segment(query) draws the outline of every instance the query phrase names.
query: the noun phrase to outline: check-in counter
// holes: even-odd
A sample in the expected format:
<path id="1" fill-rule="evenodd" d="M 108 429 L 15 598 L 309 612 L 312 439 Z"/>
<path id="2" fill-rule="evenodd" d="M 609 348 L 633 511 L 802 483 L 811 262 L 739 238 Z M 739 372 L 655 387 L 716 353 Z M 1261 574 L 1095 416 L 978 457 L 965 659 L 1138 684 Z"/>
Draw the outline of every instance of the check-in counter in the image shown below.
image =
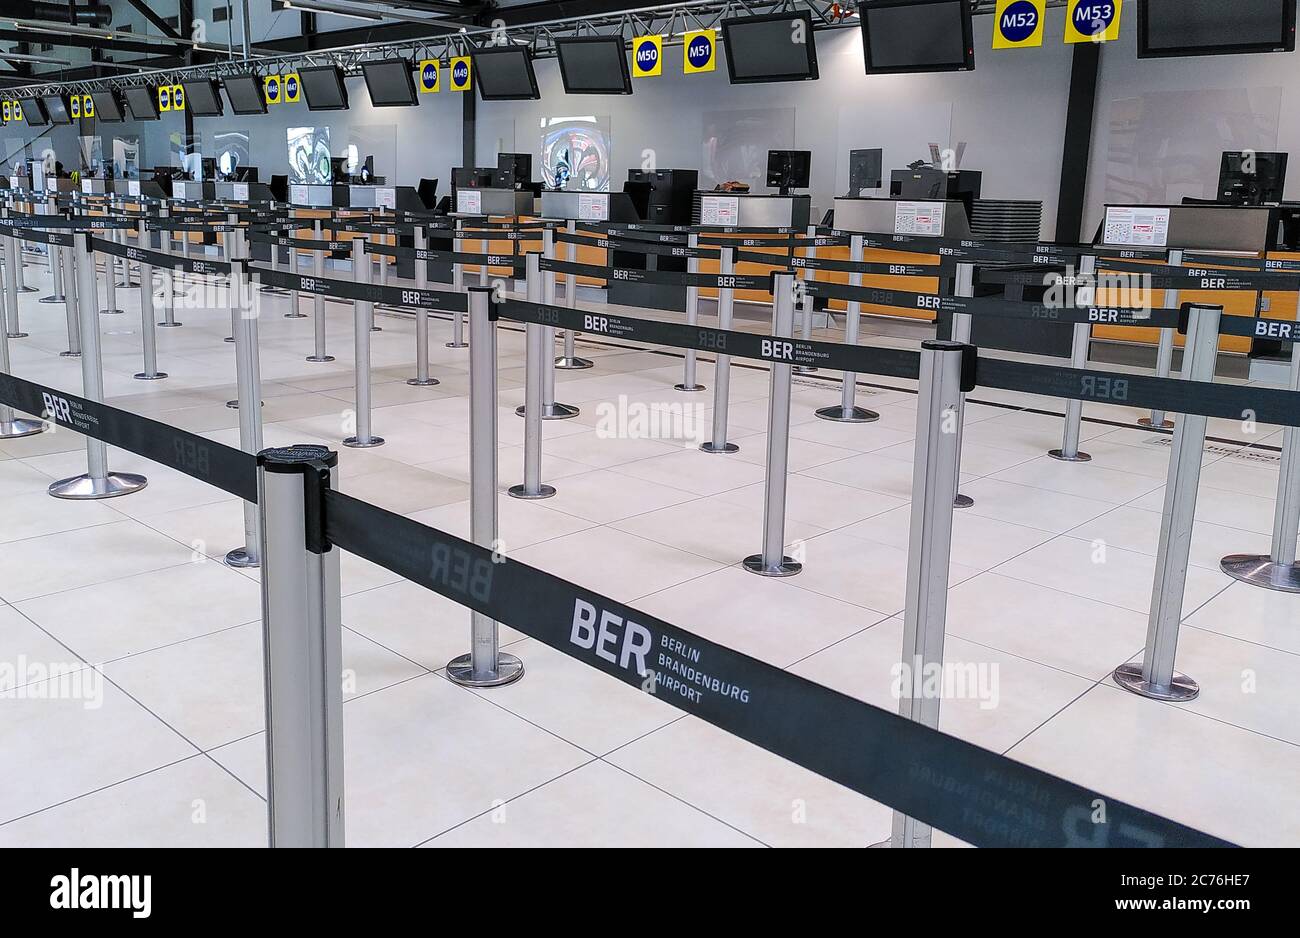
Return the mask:
<path id="1" fill-rule="evenodd" d="M 267 184 L 256 182 L 236 182 L 218 181 L 213 184 L 215 199 L 230 202 L 269 202 L 275 200 Z"/>
<path id="2" fill-rule="evenodd" d="M 1280 242 L 1281 210 L 1275 207 L 1212 205 L 1114 205 L 1109 205 L 1095 239 L 1100 257 L 1117 256 L 1126 247 L 1176 249 L 1256 259 L 1295 259 L 1300 253 L 1290 251 Z M 1222 306 L 1225 315 L 1256 316 L 1295 321 L 1297 310 L 1297 295 L 1291 292 L 1223 291 L 1182 290 L 1178 294 L 1178 303 L 1202 303 Z M 1164 292 L 1125 288 L 1099 289 L 1097 304 L 1132 306 L 1146 304 L 1156 307 L 1164 307 Z M 1093 338 L 1117 342 L 1157 344 L 1160 330 L 1094 325 Z M 1252 350 L 1252 339 L 1227 336 L 1220 338 L 1220 350 L 1244 354 Z M 1183 346 L 1184 336 L 1174 335 L 1175 345 Z M 1197 267 L 1214 268 L 1214 264 L 1197 261 Z"/>
<path id="3" fill-rule="evenodd" d="M 500 188 L 461 188 L 455 189 L 454 208 L 457 214 L 519 217 L 533 215 L 535 210 L 533 194 L 531 190 L 524 190 Z"/>
<path id="4" fill-rule="evenodd" d="M 811 200 L 809 195 L 794 195 L 784 196 L 776 194 L 698 191 L 694 194 L 693 225 L 757 228 L 805 227 L 810 223 Z"/>
<path id="5" fill-rule="evenodd" d="M 103 195 L 109 193 L 111 182 L 101 178 L 83 178 L 80 181 L 80 190 L 83 194 L 90 195 Z"/>

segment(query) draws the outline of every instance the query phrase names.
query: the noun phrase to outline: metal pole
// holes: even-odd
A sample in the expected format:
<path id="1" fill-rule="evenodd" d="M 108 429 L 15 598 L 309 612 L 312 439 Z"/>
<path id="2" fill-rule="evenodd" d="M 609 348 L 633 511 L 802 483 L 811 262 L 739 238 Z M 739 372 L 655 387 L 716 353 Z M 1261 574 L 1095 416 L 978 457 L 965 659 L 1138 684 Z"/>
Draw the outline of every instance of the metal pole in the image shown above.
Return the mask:
<path id="1" fill-rule="evenodd" d="M 697 350 L 692 348 L 684 351 L 683 381 L 675 385 L 675 389 L 684 392 L 697 392 L 706 390 L 705 386 L 697 382 Z M 696 284 L 688 284 L 686 291 L 686 323 L 693 328 L 698 324 L 700 292 Z M 690 255 L 687 259 L 687 271 L 691 276 L 699 273 L 699 258 Z M 698 235 L 693 233 L 688 235 L 688 247 L 693 251 L 698 248 Z"/>
<path id="2" fill-rule="evenodd" d="M 812 324 L 815 307 L 815 298 L 812 294 L 805 292 L 801 295 L 800 308 L 800 336 L 803 341 L 812 341 Z M 816 372 L 817 368 L 809 366 L 798 365 L 793 368 L 793 374 L 804 374 Z M 802 280 L 807 281 L 812 281 L 816 279 L 814 269 L 804 268 L 802 274 Z M 807 258 L 817 258 L 817 247 L 810 245 L 805 248 Z M 810 224 L 805 231 L 808 238 L 815 238 L 817 231 L 816 226 Z"/>
<path id="3" fill-rule="evenodd" d="M 22 268 L 21 253 L 21 244 L 17 238 L 12 235 L 3 235 L 5 275 L 6 319 L 4 330 L 10 339 L 26 338 L 29 334 L 21 330 L 19 296 L 23 291 L 20 278 Z M 3 215 L 7 220 L 9 213 L 6 208 Z"/>
<path id="4" fill-rule="evenodd" d="M 386 258 L 382 255 L 374 255 L 378 261 L 379 277 L 379 283 L 380 287 L 387 286 L 388 276 L 388 264 Z M 377 332 L 384 331 L 375 322 L 375 314 L 376 304 L 371 303 L 370 306 L 370 332 Z M 370 265 L 372 256 L 368 251 L 365 258 L 365 264 Z M 367 250 L 369 246 L 367 239 Z"/>
<path id="5" fill-rule="evenodd" d="M 60 287 L 60 292 L 63 298 L 69 349 L 60 353 L 60 357 L 80 357 L 82 353 L 82 321 L 78 299 L 78 284 L 75 276 L 69 276 Z M 50 251 L 58 254 L 61 268 L 65 257 L 70 264 L 72 257 L 72 248 L 51 243 L 48 247 Z"/>
<path id="6" fill-rule="evenodd" d="M 960 493 L 960 460 L 964 427 L 964 411 L 966 396 L 964 392 L 959 394 L 956 421 L 958 472 L 954 487 L 953 508 L 962 509 L 973 507 L 974 499 L 967 495 Z M 974 265 L 970 263 L 959 263 L 955 269 L 954 296 L 969 298 L 974 297 Z M 950 340 L 964 345 L 970 344 L 972 331 L 972 316 L 968 313 L 953 313 Z"/>
<path id="7" fill-rule="evenodd" d="M 316 295 L 313 299 L 313 323 L 314 351 L 312 355 L 306 357 L 306 362 L 325 363 L 335 361 L 335 357 L 326 353 L 326 309 L 323 295 Z M 323 252 L 316 251 L 314 263 L 314 276 L 318 279 L 323 279 L 324 271 Z M 296 289 L 290 291 L 291 313 L 297 313 L 300 293 Z M 289 250 L 289 257 L 293 265 L 293 272 L 296 276 L 298 269 L 297 250 L 291 246 Z M 285 318 L 301 318 L 302 314 L 294 315 L 290 314 Z M 319 221 L 315 228 L 319 234 Z"/>
<path id="8" fill-rule="evenodd" d="M 564 349 L 562 357 L 556 360 L 554 367 L 565 370 L 579 370 L 593 368 L 593 361 L 576 356 L 575 341 L 576 333 L 572 328 L 564 331 Z M 573 273 L 565 274 L 565 294 L 566 306 L 571 309 L 576 307 L 577 275 Z M 576 243 L 571 241 L 567 243 L 566 258 L 569 263 L 576 263 Z M 567 234 L 576 234 L 576 221 L 568 220 L 566 227 Z"/>
<path id="9" fill-rule="evenodd" d="M 802 564 L 784 555 L 786 493 L 788 477 L 789 424 L 790 418 L 792 370 L 792 343 L 775 341 L 770 344 L 772 357 L 769 364 L 771 370 L 762 552 L 745 558 L 743 565 L 749 572 L 772 577 L 792 576 L 802 571 Z M 792 338 L 794 318 L 794 275 L 788 272 L 776 274 L 773 279 L 774 318 L 772 335 L 778 340 Z"/>
<path id="10" fill-rule="evenodd" d="M 140 380 L 159 380 L 167 377 L 166 373 L 159 372 L 157 366 L 157 348 L 155 324 L 155 312 L 153 298 L 153 266 L 142 261 L 139 268 L 140 275 L 141 333 L 142 339 L 143 371 L 135 374 L 134 378 Z"/>
<path id="11" fill-rule="evenodd" d="M 17 275 L 21 265 L 18 255 L 17 239 L 10 235 L 4 235 L 4 302 L 10 315 L 9 322 L 16 325 L 19 290 Z M 43 432 L 48 427 L 44 421 L 17 417 L 11 406 L 0 403 L 0 440 L 14 439 L 29 436 Z M 9 349 L 9 332 L 5 329 L 0 329 L 0 373 L 12 373 Z"/>
<path id="12" fill-rule="evenodd" d="M 244 452 L 256 455 L 263 449 L 263 436 L 258 321 L 253 305 L 246 263 L 240 251 L 232 265 L 229 293 L 232 309 L 236 311 L 235 330 L 235 343 L 239 409 L 239 427 L 240 447 Z M 245 538 L 243 546 L 229 551 L 225 557 L 225 564 L 238 568 L 260 567 L 260 520 L 257 506 L 247 501 L 243 504 Z"/>
<path id="13" fill-rule="evenodd" d="M 556 359 L 554 352 L 556 329 L 552 326 L 544 326 L 543 341 L 544 345 L 542 415 L 543 420 L 568 419 L 577 416 L 580 412 L 578 407 L 555 402 L 555 369 Z M 542 287 L 542 302 L 548 305 L 555 305 L 555 272 L 549 270 L 541 273 Z M 550 260 L 553 256 L 553 232 L 550 228 L 543 230 L 543 256 Z M 516 411 L 522 416 L 524 411 L 522 406 Z"/>
<path id="14" fill-rule="evenodd" d="M 543 358 L 550 356 L 545 341 L 544 329 L 540 324 L 526 323 L 525 401 L 523 412 L 525 421 L 524 460 L 524 483 L 510 487 L 508 494 L 514 498 L 532 499 L 549 498 L 557 492 L 553 487 L 541 482 L 542 400 L 544 387 Z M 526 256 L 526 297 L 528 302 L 539 303 L 542 293 L 538 254 L 529 252 Z"/>
<path id="15" fill-rule="evenodd" d="M 415 317 L 416 333 L 416 354 L 417 376 L 406 381 L 409 386 L 433 386 L 440 382 L 429 375 L 429 311 L 417 306 L 413 311 Z M 413 242 L 417 255 L 414 261 L 416 289 L 423 291 L 428 287 L 428 261 L 417 253 L 428 249 L 424 228 L 418 226 L 414 228 Z"/>
<path id="16" fill-rule="evenodd" d="M 63 258 L 61 250 L 55 244 L 47 244 L 47 259 L 49 266 L 53 293 L 41 298 L 37 301 L 46 305 L 66 302 L 63 269 Z M 52 194 L 46 196 L 43 214 L 48 215 L 58 215 L 56 196 Z M 55 229 L 44 229 L 49 232 Z"/>
<path id="17" fill-rule="evenodd" d="M 323 536 L 323 492 L 337 485 L 337 454 L 323 446 L 299 445 L 262 451 L 258 456 L 258 492 L 263 568 L 261 577 L 265 695 L 269 842 L 271 847 L 341 847 L 344 843 L 344 795 L 340 555 Z"/>
<path id="18" fill-rule="evenodd" d="M 38 288 L 25 284 L 25 275 L 24 271 L 26 266 L 23 255 L 24 249 L 24 242 L 17 240 L 15 241 L 19 251 L 18 260 L 19 262 L 17 274 L 17 288 L 19 293 L 27 293 L 38 292 Z M 6 216 L 12 207 L 11 206 L 5 210 Z"/>
<path id="19" fill-rule="evenodd" d="M 175 289 L 176 271 L 175 267 L 168 267 L 163 273 L 165 291 L 164 310 L 164 320 L 157 324 L 161 327 L 172 328 L 183 324 L 175 320 Z M 171 256 L 171 232 L 165 228 L 159 230 L 159 249 L 161 253 Z M 166 222 L 170 217 L 168 208 L 165 204 L 159 207 L 159 219 Z M 142 238 L 147 238 L 147 226 L 142 218 L 140 230 Z"/>
<path id="20" fill-rule="evenodd" d="M 843 372 L 840 404 L 819 409 L 814 413 L 819 418 L 836 422 L 855 423 L 866 423 L 878 421 L 881 417 L 878 413 L 856 405 L 857 374 L 853 372 Z M 847 305 L 845 324 L 845 344 L 852 346 L 857 346 L 860 329 L 860 302 L 851 300 Z M 862 263 L 864 250 L 862 235 L 852 235 L 850 242 L 850 259 L 855 263 Z M 853 271 L 849 278 L 849 286 L 860 287 L 862 283 L 862 273 Z"/>
<path id="21" fill-rule="evenodd" d="M 273 239 L 269 244 L 269 256 L 270 270 L 274 273 L 278 273 L 280 269 L 280 246 L 274 239 L 278 236 L 272 235 Z M 260 286 L 260 292 L 267 295 L 285 295 L 287 291 L 277 286 L 270 284 Z M 285 314 L 285 318 L 305 318 L 305 315 L 298 311 L 295 307 Z M 291 257 L 293 250 L 291 246 L 288 251 Z M 296 263 L 294 268 L 291 272 L 296 273 Z"/>
<path id="22" fill-rule="evenodd" d="M 104 257 L 105 277 L 105 293 L 106 301 L 105 308 L 99 312 L 105 315 L 115 315 L 122 314 L 123 310 L 118 307 L 116 301 L 116 264 L 114 255 L 105 253 Z M 106 236 L 107 240 L 118 241 L 117 230 L 109 229 Z"/>
<path id="23" fill-rule="evenodd" d="M 371 433 L 371 395 L 370 330 L 371 302 L 358 300 L 354 304 L 354 344 L 355 406 L 356 434 L 343 440 L 343 445 L 354 448 L 367 448 L 382 445 L 385 441 Z M 368 286 L 370 282 L 370 267 L 365 261 L 365 238 L 354 238 L 352 244 L 352 266 L 357 282 Z"/>
<path id="24" fill-rule="evenodd" d="M 1166 488 L 1145 648 L 1141 664 L 1123 664 L 1113 672 L 1117 685 L 1142 696 L 1165 701 L 1188 701 L 1199 695 L 1199 687 L 1193 679 L 1174 670 L 1197 497 L 1208 417 L 1183 413 L 1175 426 Z M 1192 306 L 1186 344 L 1188 359 L 1182 374 L 1184 380 L 1211 382 L 1214 378 L 1218 349 L 1218 331 L 1222 307 Z"/>
<path id="25" fill-rule="evenodd" d="M 78 233 L 73 236 L 75 246 L 69 250 L 71 282 L 75 282 L 81 320 L 83 397 L 97 403 L 102 402 L 104 391 L 101 347 L 95 290 L 94 254 L 90 234 Z M 75 500 L 101 499 L 129 494 L 145 487 L 148 481 L 143 475 L 109 472 L 106 447 L 104 440 L 86 436 L 87 473 L 61 480 L 50 485 L 47 492 L 54 497 Z"/>
<path id="26" fill-rule="evenodd" d="M 1048 455 L 1056 460 L 1070 462 L 1089 462 L 1092 456 L 1079 450 L 1083 402 L 1077 399 L 1069 399 L 1066 403 L 1062 447 L 1048 451 Z M 1092 326 L 1088 323 L 1074 323 L 1072 334 L 1070 367 L 1074 369 L 1087 369 Z M 1096 304 L 1096 287 L 1095 280 L 1096 256 L 1086 255 L 1080 258 L 1077 276 L 1084 282 L 1082 289 L 1092 291 L 1092 304 Z M 1094 281 L 1089 285 L 1086 278 L 1090 278 Z"/>
<path id="27" fill-rule="evenodd" d="M 464 340 L 464 314 L 456 309 L 453 313 L 453 335 L 452 340 L 444 344 L 449 348 L 463 348 L 467 346 Z M 453 263 L 453 291 L 460 292 L 465 291 L 464 276 L 464 266 L 460 263 Z M 457 219 L 455 223 L 455 230 L 453 234 L 453 253 L 463 253 L 462 244 L 462 219 Z M 486 263 L 483 267 L 484 275 L 480 283 L 486 283 Z"/>
<path id="28" fill-rule="evenodd" d="M 1300 535 L 1300 431 L 1295 427 L 1287 427 L 1284 431 L 1271 549 L 1268 556 L 1236 554 L 1225 557 L 1221 562 L 1221 569 L 1230 576 L 1252 585 L 1287 592 L 1300 592 L 1300 567 L 1297 563 L 1297 539 Z M 1293 343 L 1289 389 L 1300 392 L 1300 342 Z"/>
<path id="29" fill-rule="evenodd" d="M 470 288 L 468 298 L 470 336 L 470 466 L 471 542 L 494 552 L 498 550 L 497 460 L 498 444 L 497 347 L 496 324 L 491 314 L 491 287 Z M 500 686 L 518 680 L 525 669 L 519 657 L 499 651 L 498 622 L 479 612 L 471 612 L 471 651 L 450 661 L 446 669 L 447 677 L 456 684 L 474 687 Z"/>
<path id="30" fill-rule="evenodd" d="M 1174 330 L 1170 328 L 1161 328 L 1157 348 L 1156 377 L 1166 378 L 1171 375 L 1175 343 Z M 1173 427 L 1173 422 L 1169 420 L 1165 412 L 1152 409 L 1150 416 L 1141 418 L 1137 421 L 1139 425 L 1157 428 L 1168 429 Z M 1177 308 L 1179 304 L 1179 290 L 1167 290 L 1164 294 L 1164 308 L 1169 309 Z M 1184 252 L 1180 250 L 1171 250 L 1168 255 L 1167 265 L 1171 268 L 1182 267 Z"/>
<path id="31" fill-rule="evenodd" d="M 318 278 L 323 278 L 325 271 L 325 251 L 317 249 L 312 252 L 313 262 L 313 275 Z M 318 293 L 313 295 L 313 314 L 320 322 L 324 322 L 326 314 L 325 297 Z M 318 243 L 323 240 L 323 232 L 321 219 L 316 219 L 313 226 L 313 239 Z M 356 263 L 354 249 L 354 264 Z M 356 272 L 354 266 L 354 277 Z"/>
<path id="32" fill-rule="evenodd" d="M 899 712 L 902 717 L 937 729 L 939 721 L 940 696 L 925 692 L 925 677 L 931 668 L 942 665 L 954 503 L 951 496 L 957 484 L 960 441 L 952 428 L 960 407 L 964 346 L 956 342 L 923 341 L 921 353 L 916 440 L 912 485 L 911 518 L 906 587 Z M 895 811 L 890 845 L 902 848 L 931 846 L 931 826 Z"/>
<path id="33" fill-rule="evenodd" d="M 727 418 L 729 399 L 729 379 L 730 355 L 719 354 L 715 356 L 714 401 L 711 441 L 700 443 L 700 451 L 713 454 L 725 454 L 738 452 L 739 448 L 737 444 L 727 441 Z M 718 289 L 717 308 L 718 330 L 731 330 L 735 290 L 729 287 Z M 734 273 L 734 249 L 730 247 L 720 247 L 719 274 L 725 276 Z"/>

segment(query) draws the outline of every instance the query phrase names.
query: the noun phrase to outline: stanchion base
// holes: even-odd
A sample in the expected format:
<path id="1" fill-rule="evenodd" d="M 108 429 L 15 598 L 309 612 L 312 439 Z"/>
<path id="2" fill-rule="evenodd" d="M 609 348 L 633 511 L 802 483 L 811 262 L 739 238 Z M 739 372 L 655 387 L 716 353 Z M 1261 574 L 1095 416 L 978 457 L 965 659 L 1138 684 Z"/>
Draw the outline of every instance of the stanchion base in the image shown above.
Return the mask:
<path id="1" fill-rule="evenodd" d="M 69 350 L 67 350 L 62 352 L 58 353 L 60 357 L 71 358 L 80 358 L 82 353 Z"/>
<path id="2" fill-rule="evenodd" d="M 54 482 L 48 488 L 48 494 L 57 498 L 72 500 L 88 500 L 112 498 L 133 493 L 146 487 L 147 479 L 143 475 L 109 472 L 105 479 L 95 479 L 85 474 Z"/>
<path id="3" fill-rule="evenodd" d="M 561 356 L 555 359 L 554 364 L 555 368 L 565 370 L 579 370 L 592 368 L 594 364 L 592 361 L 578 357 L 569 358 Z"/>
<path id="4" fill-rule="evenodd" d="M 962 494 L 958 494 L 954 499 L 954 503 L 953 507 L 956 509 L 966 509 L 971 507 L 975 504 L 974 499 L 969 496 Z"/>
<path id="5" fill-rule="evenodd" d="M 683 392 L 700 392 L 706 390 L 705 386 L 698 384 L 691 386 L 689 386 L 683 383 L 674 384 L 674 389 Z"/>
<path id="6" fill-rule="evenodd" d="M 172 328 L 179 327 L 183 325 L 183 323 L 174 321 L 172 322 L 163 321 L 158 323 L 157 322 L 157 326 L 164 328 Z"/>
<path id="7" fill-rule="evenodd" d="M 815 367 L 797 365 L 792 367 L 792 374 L 807 374 L 819 372 L 819 369 Z"/>
<path id="8" fill-rule="evenodd" d="M 485 675 L 476 675 L 472 667 L 472 659 L 470 655 L 462 655 L 449 662 L 446 669 L 448 679 L 459 685 L 469 687 L 493 687 L 511 683 L 523 676 L 524 668 L 522 661 L 516 656 L 498 651 L 496 672 Z"/>
<path id="9" fill-rule="evenodd" d="M 66 302 L 66 296 L 56 294 L 40 298 L 38 301 L 43 304 L 49 304 L 62 303 Z"/>
<path id="10" fill-rule="evenodd" d="M 747 571 L 763 576 L 774 577 L 786 577 L 796 575 L 802 571 L 802 564 L 784 556 L 780 564 L 773 566 L 766 565 L 761 554 L 744 558 L 743 565 Z"/>
<path id="11" fill-rule="evenodd" d="M 738 444 L 726 442 L 719 446 L 710 441 L 700 444 L 699 451 L 712 454 L 729 454 L 738 452 L 739 448 Z"/>
<path id="12" fill-rule="evenodd" d="M 321 356 L 312 355 L 305 358 L 305 361 L 318 363 L 331 362 L 336 360 L 334 356 L 327 355 Z"/>
<path id="13" fill-rule="evenodd" d="M 291 319 L 304 319 L 309 318 L 306 314 L 300 313 L 286 313 L 282 318 Z"/>
<path id="14" fill-rule="evenodd" d="M 1138 663 L 1121 665 L 1113 672 L 1113 678 L 1118 686 L 1133 693 L 1152 699 L 1174 702 L 1185 702 L 1195 699 L 1199 694 L 1199 685 L 1188 676 L 1175 672 L 1170 685 L 1160 686 L 1149 683 L 1143 677 L 1143 665 Z"/>
<path id="15" fill-rule="evenodd" d="M 384 330 L 378 326 L 371 326 L 369 331 L 372 333 L 381 332 Z"/>
<path id="16" fill-rule="evenodd" d="M 1166 419 L 1159 424 L 1155 424 L 1150 417 L 1138 418 L 1137 424 L 1144 427 L 1163 429 L 1172 429 L 1174 425 L 1173 421 Z"/>
<path id="17" fill-rule="evenodd" d="M 0 421 L 0 440 L 22 438 L 42 433 L 48 428 L 44 421 L 22 418 L 16 418 L 11 421 Z"/>
<path id="18" fill-rule="evenodd" d="M 7 337 L 11 339 L 17 339 L 29 337 L 29 333 L 23 332 L 17 332 L 13 333 L 7 333 Z"/>
<path id="19" fill-rule="evenodd" d="M 437 379 L 431 377 L 426 379 L 416 378 L 407 379 L 406 384 L 410 386 L 425 387 L 437 385 L 441 382 Z"/>
<path id="20" fill-rule="evenodd" d="M 168 373 L 157 372 L 153 373 L 143 373 L 135 373 L 132 377 L 138 380 L 156 380 L 168 378 Z"/>
<path id="21" fill-rule="evenodd" d="M 849 423 L 868 423 L 878 421 L 880 417 L 879 413 L 855 406 L 847 412 L 842 405 L 836 405 L 815 410 L 815 414 L 818 418 L 830 421 Z"/>
<path id="22" fill-rule="evenodd" d="M 224 563 L 230 567 L 243 569 L 248 568 L 258 568 L 261 566 L 260 561 L 256 556 L 250 554 L 246 547 L 241 547 L 230 550 L 224 557 Z"/>
<path id="23" fill-rule="evenodd" d="M 222 341 L 226 343 L 234 344 L 235 340 L 233 336 L 227 336 L 229 337 L 224 337 Z"/>
<path id="24" fill-rule="evenodd" d="M 103 309 L 99 311 L 100 315 L 118 315 L 123 314 L 123 310 L 119 309 Z"/>
<path id="25" fill-rule="evenodd" d="M 384 444 L 384 438 L 373 436 L 364 441 L 355 436 L 347 438 L 343 441 L 343 445 L 352 448 L 370 448 L 379 446 Z"/>
<path id="26" fill-rule="evenodd" d="M 1279 591 L 1300 593 L 1300 563 L 1290 565 L 1275 563 L 1269 555 L 1238 555 L 1226 556 L 1221 562 L 1221 570 L 1233 578 L 1251 585 Z"/>
<path id="27" fill-rule="evenodd" d="M 260 292 L 269 295 L 287 295 L 289 291 L 279 287 L 267 285 L 260 288 Z"/>
<path id="28" fill-rule="evenodd" d="M 581 411 L 576 407 L 559 403 L 553 403 L 542 408 L 542 420 L 550 420 L 569 419 L 578 415 Z M 525 416 L 525 405 L 519 405 L 516 409 L 516 414 L 521 417 Z"/>
<path id="29" fill-rule="evenodd" d="M 447 342 L 444 347 L 456 349 L 468 347 L 468 343 L 462 342 L 458 343 L 456 342 Z"/>
<path id="30" fill-rule="evenodd" d="M 1078 452 L 1071 456 L 1065 454 L 1063 450 L 1059 449 L 1053 449 L 1046 455 L 1059 461 L 1072 462 L 1089 462 L 1092 458 L 1089 454 L 1082 452 Z"/>
<path id="31" fill-rule="evenodd" d="M 543 483 L 539 487 L 538 493 L 529 493 L 524 484 L 517 484 L 510 487 L 507 491 L 508 495 L 515 498 L 532 500 L 550 498 L 556 494 L 556 489 L 552 486 Z"/>
<path id="32" fill-rule="evenodd" d="M 23 285 L 23 286 L 19 288 L 19 292 L 24 293 L 30 293 L 39 292 L 38 288 L 27 285 Z"/>

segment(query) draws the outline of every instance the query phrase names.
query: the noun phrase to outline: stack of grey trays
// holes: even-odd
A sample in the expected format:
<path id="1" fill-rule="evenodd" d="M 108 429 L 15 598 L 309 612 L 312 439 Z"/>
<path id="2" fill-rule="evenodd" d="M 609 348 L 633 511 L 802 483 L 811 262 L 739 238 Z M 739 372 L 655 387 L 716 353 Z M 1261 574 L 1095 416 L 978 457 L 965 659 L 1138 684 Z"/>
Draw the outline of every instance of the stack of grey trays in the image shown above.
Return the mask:
<path id="1" fill-rule="evenodd" d="M 1036 242 L 1041 238 L 1042 201 L 977 199 L 973 201 L 970 222 L 971 234 L 979 240 L 1010 242 Z"/>

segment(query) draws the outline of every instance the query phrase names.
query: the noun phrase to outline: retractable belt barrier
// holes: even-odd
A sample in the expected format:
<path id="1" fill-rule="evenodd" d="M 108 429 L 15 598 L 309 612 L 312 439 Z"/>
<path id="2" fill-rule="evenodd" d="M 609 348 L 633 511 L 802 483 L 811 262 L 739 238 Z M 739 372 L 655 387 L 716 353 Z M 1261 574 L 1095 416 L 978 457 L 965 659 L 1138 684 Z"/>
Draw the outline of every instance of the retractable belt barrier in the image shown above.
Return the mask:
<path id="1" fill-rule="evenodd" d="M 53 232 L 47 232 L 21 226 L 12 226 L 0 221 L 0 233 L 27 241 L 67 247 L 73 246 L 73 233 Z"/>
<path id="2" fill-rule="evenodd" d="M 402 287 L 393 287 L 320 277 L 299 275 L 250 267 L 249 273 L 257 283 L 294 291 L 338 299 L 367 302 L 388 306 L 464 312 L 467 308 L 466 295 L 452 292 Z"/>
<path id="3" fill-rule="evenodd" d="M 149 265 L 157 269 L 167 269 L 202 275 L 214 275 L 229 276 L 233 266 L 227 262 L 202 258 L 183 258 L 166 253 L 101 239 L 93 239 L 93 250 L 121 258 Z"/>
<path id="4" fill-rule="evenodd" d="M 860 262 L 812 257 L 785 257 L 754 252 L 736 251 L 735 260 L 763 264 L 778 264 L 794 268 L 877 275 L 912 276 L 938 276 L 939 268 L 933 265 L 896 264 L 877 262 Z"/>
<path id="5" fill-rule="evenodd" d="M 769 275 L 707 274 L 648 270 L 590 265 L 550 259 L 543 257 L 540 262 L 540 270 L 623 282 L 678 285 L 701 287 L 760 290 L 770 292 L 772 285 Z"/>
<path id="6" fill-rule="evenodd" d="M 580 234 L 573 234 L 557 229 L 553 236 L 555 243 L 568 243 L 621 252 L 692 258 L 720 259 L 720 250 L 694 247 L 676 241 L 666 242 L 655 240 L 622 237 L 614 238 Z"/>

